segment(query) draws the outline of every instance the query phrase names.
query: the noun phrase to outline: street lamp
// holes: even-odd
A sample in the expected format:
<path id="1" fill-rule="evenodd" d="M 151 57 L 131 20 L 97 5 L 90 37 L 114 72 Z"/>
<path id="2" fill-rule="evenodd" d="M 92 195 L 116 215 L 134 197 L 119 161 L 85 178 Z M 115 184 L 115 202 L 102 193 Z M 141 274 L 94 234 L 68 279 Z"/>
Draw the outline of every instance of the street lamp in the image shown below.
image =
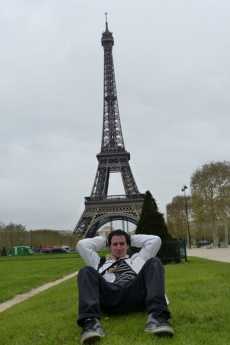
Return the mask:
<path id="1" fill-rule="evenodd" d="M 185 210 L 186 217 L 187 227 L 187 235 L 188 247 L 191 248 L 191 242 L 190 227 L 189 223 L 188 210 L 188 204 L 186 195 L 186 191 L 188 188 L 185 184 L 180 191 L 184 192 L 184 196 Z"/>

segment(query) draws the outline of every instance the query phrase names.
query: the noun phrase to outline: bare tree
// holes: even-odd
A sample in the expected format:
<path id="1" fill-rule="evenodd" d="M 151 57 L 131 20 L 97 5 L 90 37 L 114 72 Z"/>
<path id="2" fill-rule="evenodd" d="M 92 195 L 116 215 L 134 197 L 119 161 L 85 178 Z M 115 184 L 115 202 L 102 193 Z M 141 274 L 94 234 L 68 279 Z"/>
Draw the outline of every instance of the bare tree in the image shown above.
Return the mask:
<path id="1" fill-rule="evenodd" d="M 168 228 L 170 233 L 177 238 L 187 238 L 187 222 L 186 215 L 185 198 L 186 198 L 188 209 L 188 215 L 190 219 L 191 211 L 191 197 L 189 196 L 183 196 L 177 195 L 172 199 L 171 203 L 167 204 L 166 208 L 167 214 L 167 220 Z"/>
<path id="2" fill-rule="evenodd" d="M 196 224 L 204 226 L 211 231 L 213 240 L 214 246 L 218 245 L 220 239 L 220 235 L 218 228 L 223 224 L 228 227 L 230 216 L 230 162 L 225 161 L 223 162 L 212 162 L 204 165 L 199 169 L 196 170 L 192 176 L 191 181 L 192 200 L 193 212 L 193 217 Z M 229 241 L 226 237 L 224 241 Z"/>

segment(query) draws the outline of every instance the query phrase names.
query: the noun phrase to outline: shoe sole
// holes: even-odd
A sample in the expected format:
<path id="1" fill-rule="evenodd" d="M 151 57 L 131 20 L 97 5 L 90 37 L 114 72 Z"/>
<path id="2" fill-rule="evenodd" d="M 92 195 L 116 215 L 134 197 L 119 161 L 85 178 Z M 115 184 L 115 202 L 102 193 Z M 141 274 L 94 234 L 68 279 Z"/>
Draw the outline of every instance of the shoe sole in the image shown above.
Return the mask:
<path id="1" fill-rule="evenodd" d="M 94 331 L 90 332 L 84 337 L 82 337 L 80 343 L 83 344 L 94 344 L 97 340 L 101 340 L 99 339 L 105 335 L 100 335 L 96 332 L 92 332 Z"/>
<path id="2" fill-rule="evenodd" d="M 171 337 L 175 334 L 174 333 L 173 329 L 169 326 L 161 326 L 156 328 L 151 330 L 152 329 L 145 329 L 145 332 L 154 334 L 160 337 L 162 336 L 163 337 Z"/>

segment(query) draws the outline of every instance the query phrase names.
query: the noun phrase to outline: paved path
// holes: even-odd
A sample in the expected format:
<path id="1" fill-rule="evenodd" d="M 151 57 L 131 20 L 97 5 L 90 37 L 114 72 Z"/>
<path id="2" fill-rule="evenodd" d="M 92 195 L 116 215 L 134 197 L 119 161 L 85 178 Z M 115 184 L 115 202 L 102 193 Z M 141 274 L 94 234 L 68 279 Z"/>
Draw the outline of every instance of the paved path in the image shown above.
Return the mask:
<path id="1" fill-rule="evenodd" d="M 2 312 L 10 308 L 15 305 L 24 301 L 46 290 L 63 282 L 76 276 L 77 275 L 77 271 L 73 273 L 68 275 L 55 281 L 47 283 L 37 288 L 35 288 L 25 293 L 17 295 L 13 298 L 7 301 L 0 304 L 0 312 Z"/>
<path id="2" fill-rule="evenodd" d="M 230 262 L 230 247 L 226 248 L 196 248 L 188 249 L 187 252 L 188 256 L 193 256 L 210 259 L 211 260 L 226 262 Z"/>

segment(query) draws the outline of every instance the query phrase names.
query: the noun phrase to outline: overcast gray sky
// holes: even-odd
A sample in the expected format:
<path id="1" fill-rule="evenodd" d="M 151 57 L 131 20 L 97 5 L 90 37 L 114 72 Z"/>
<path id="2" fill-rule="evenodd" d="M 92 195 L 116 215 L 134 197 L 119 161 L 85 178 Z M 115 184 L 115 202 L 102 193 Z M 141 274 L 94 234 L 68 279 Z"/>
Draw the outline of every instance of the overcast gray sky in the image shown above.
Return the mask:
<path id="1" fill-rule="evenodd" d="M 96 154 L 100 152 L 103 109 L 103 51 L 100 41 L 104 25 L 104 12 L 108 11 L 109 28 L 114 33 L 115 45 L 113 50 L 121 121 L 126 148 L 131 154 L 131 167 L 140 192 L 151 190 L 161 212 L 165 212 L 165 206 L 175 195 L 179 194 L 182 186 L 190 183 L 191 174 L 206 162 L 229 160 L 230 146 L 229 134 L 230 124 L 229 108 L 230 72 L 230 0 L 175 0 L 117 1 L 61 0 L 0 0 L 0 120 L 0 221 L 5 223 L 12 222 L 24 224 L 28 229 L 42 228 L 73 229 L 84 208 L 84 197 L 90 194 L 97 167 Z M 110 193 L 120 193 L 122 188 L 117 178 L 112 178 Z"/>

